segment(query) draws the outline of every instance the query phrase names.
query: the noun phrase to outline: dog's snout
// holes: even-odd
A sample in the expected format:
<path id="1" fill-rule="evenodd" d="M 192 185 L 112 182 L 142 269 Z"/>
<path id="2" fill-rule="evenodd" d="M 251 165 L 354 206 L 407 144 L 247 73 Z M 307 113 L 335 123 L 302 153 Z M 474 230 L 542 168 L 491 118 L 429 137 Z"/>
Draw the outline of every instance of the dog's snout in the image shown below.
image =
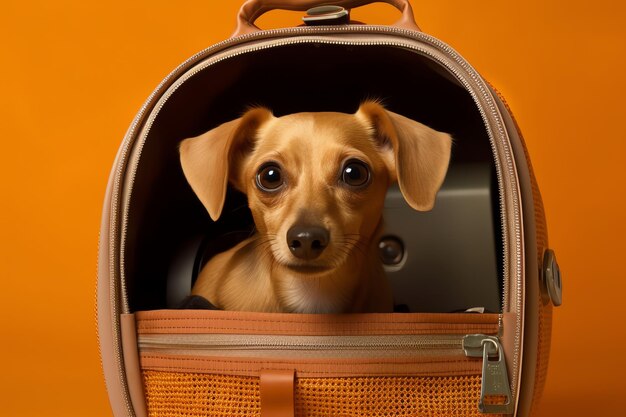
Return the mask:
<path id="1" fill-rule="evenodd" d="M 328 230 L 322 227 L 316 226 L 292 226 L 287 233 L 287 241 L 289 248 L 294 256 L 301 259 L 310 260 L 317 258 L 329 244 L 330 234 Z"/>

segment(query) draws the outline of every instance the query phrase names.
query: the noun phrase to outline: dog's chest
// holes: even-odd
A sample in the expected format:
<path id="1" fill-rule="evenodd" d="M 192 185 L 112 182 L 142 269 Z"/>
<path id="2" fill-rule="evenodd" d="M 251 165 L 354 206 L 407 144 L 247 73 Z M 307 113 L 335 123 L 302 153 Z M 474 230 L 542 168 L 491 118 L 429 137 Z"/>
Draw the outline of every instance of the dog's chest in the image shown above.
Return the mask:
<path id="1" fill-rule="evenodd" d="M 330 277 L 323 276 L 319 277 L 304 277 L 293 274 L 286 276 L 282 282 L 278 293 L 279 303 L 288 311 L 300 313 L 341 313 L 352 307 L 353 297 L 353 285 L 348 285 L 339 278 L 334 276 Z"/>

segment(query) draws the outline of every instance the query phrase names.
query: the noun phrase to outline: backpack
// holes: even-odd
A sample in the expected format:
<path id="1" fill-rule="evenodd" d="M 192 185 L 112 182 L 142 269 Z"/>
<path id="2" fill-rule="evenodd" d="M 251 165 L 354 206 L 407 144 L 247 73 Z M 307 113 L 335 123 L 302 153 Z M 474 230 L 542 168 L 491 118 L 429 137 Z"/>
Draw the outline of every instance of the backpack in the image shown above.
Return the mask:
<path id="1" fill-rule="evenodd" d="M 149 97 L 128 129 L 113 166 L 105 197 L 100 235 L 97 299 L 98 336 L 105 379 L 114 416 L 476 416 L 484 414 L 531 416 L 539 400 L 548 366 L 553 306 L 561 305 L 561 277 L 554 253 L 549 247 L 541 197 L 521 132 L 503 98 L 452 47 L 418 30 L 408 0 L 384 0 L 402 11 L 402 18 L 391 27 L 350 23 L 348 9 L 372 2 L 367 0 L 326 1 L 333 5 L 315 9 L 319 1 L 249 0 L 242 6 L 234 36 L 197 53 L 169 74 Z M 279 115 L 305 111 L 354 112 L 361 101 L 373 97 L 382 99 L 387 108 L 454 136 L 449 172 L 431 213 L 416 213 L 406 206 L 396 187 L 389 190 L 385 204 L 386 240 L 401 243 L 400 259 L 384 260 L 398 312 L 371 314 L 322 314 L 262 313 L 178 308 L 207 259 L 232 245 L 254 227 L 244 196 L 230 189 L 221 218 L 213 223 L 184 178 L 179 161 L 178 143 L 237 117 L 247 106 L 262 103 Z M 307 10 L 306 26 L 263 31 L 254 26 L 255 19 L 271 9 Z"/>

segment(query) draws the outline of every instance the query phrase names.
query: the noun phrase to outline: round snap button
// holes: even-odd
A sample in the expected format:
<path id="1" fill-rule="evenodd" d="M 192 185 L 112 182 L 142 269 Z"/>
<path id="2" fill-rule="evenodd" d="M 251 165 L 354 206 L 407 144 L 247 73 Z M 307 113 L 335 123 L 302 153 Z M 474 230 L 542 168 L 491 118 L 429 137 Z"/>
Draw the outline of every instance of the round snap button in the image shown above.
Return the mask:
<path id="1" fill-rule="evenodd" d="M 543 270 L 544 291 L 546 292 L 550 300 L 554 306 L 560 306 L 562 303 L 562 281 L 560 269 L 556 259 L 554 251 L 550 249 L 546 249 L 544 253 Z"/>

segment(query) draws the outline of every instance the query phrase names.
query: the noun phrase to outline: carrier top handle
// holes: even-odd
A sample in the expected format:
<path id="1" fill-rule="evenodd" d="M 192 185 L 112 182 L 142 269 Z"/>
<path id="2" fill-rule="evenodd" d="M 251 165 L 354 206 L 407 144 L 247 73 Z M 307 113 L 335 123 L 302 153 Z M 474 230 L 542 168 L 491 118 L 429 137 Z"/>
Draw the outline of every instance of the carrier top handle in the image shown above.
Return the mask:
<path id="1" fill-rule="evenodd" d="M 380 2 L 387 3 L 397 8 L 402 14 L 402 18 L 393 24 L 395 27 L 417 31 L 421 31 L 415 21 L 411 5 L 408 0 L 248 0 L 242 5 L 237 18 L 237 28 L 231 37 L 234 37 L 256 32 L 261 30 L 254 23 L 259 17 L 265 13 L 275 9 L 298 11 L 306 11 L 312 8 L 320 6 L 339 6 L 349 10 L 353 8 L 363 6 L 372 3 Z"/>

